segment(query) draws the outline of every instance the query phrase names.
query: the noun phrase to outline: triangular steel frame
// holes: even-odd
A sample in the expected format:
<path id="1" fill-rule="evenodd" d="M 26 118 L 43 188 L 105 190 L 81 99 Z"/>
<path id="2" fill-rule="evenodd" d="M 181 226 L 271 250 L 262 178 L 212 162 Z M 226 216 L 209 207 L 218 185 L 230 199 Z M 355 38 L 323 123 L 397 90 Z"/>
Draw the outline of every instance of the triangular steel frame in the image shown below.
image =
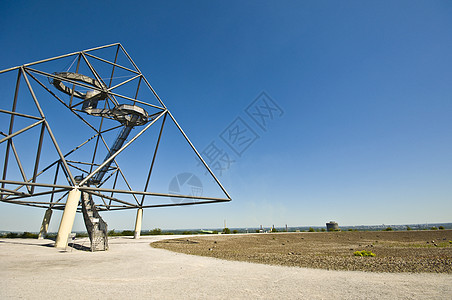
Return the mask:
<path id="1" fill-rule="evenodd" d="M 4 163 L 0 168 L 0 201 L 16 204 L 62 210 L 65 206 L 64 200 L 67 193 L 75 188 L 99 198 L 101 202 L 96 205 L 98 210 L 117 210 L 201 204 L 231 201 L 230 196 L 207 164 L 176 120 L 120 43 L 115 43 L 34 62 L 0 71 L 0 75 L 11 72 L 17 72 L 15 91 L 11 110 L 0 109 L 0 115 L 9 117 L 9 126 L 4 132 L 0 131 L 0 151 L 3 147 L 4 156 L 0 161 Z M 149 192 L 148 188 L 164 126 L 168 119 L 172 121 L 223 193 L 225 197 L 204 197 L 189 195 L 179 195 Z M 108 94 L 104 106 L 114 106 L 122 102 L 137 104 L 153 110 L 152 118 L 115 153 L 106 161 L 101 164 L 94 164 L 98 144 L 110 149 L 102 135 L 121 126 L 103 128 L 104 115 L 99 125 L 91 124 L 80 108 L 83 101 L 73 96 L 77 88 L 85 88 Z M 41 87 L 52 97 L 73 113 L 94 131 L 94 135 L 67 153 L 63 153 L 41 108 L 40 103 L 33 89 L 31 82 Z M 142 190 L 133 190 L 114 157 L 124 151 L 152 126 L 161 119 L 161 126 L 148 172 L 146 182 Z M 40 66 L 46 63 L 63 59 L 73 57 L 77 61 L 76 72 L 81 64 L 90 69 L 90 74 L 84 74 L 102 83 L 105 88 L 101 88 L 78 81 L 62 77 L 56 73 L 51 73 L 40 70 Z M 36 126 L 41 127 L 32 178 L 27 178 L 14 142 L 14 138 Z M 18 92 L 21 81 L 25 81 L 26 87 L 40 115 L 34 116 L 16 111 L 16 105 L 19 97 Z M 71 161 L 68 156 L 92 140 L 96 140 L 96 146 L 92 156 L 88 162 Z M 45 136 L 49 137 L 58 156 L 57 160 L 44 167 L 40 166 L 43 142 Z M 46 85 L 39 77 L 49 80 L 58 80 L 72 86 L 70 95 L 64 98 Z M 85 184 L 107 164 L 110 174 L 101 184 L 94 186 Z M 8 178 L 8 167 L 13 154 L 23 180 L 12 180 Z M 93 61 L 102 63 L 111 67 L 111 75 L 109 82 L 101 77 L 93 65 Z M 130 77 L 112 86 L 112 81 L 115 71 L 120 70 L 130 73 Z M 138 82 L 134 95 L 125 94 L 116 91 L 119 87 Z M 141 89 L 148 89 L 155 98 L 155 104 L 137 97 Z M 26 118 L 34 121 L 31 125 L 15 130 L 15 118 Z M 160 202 L 152 201 L 161 197 L 182 198 L 192 200 L 179 203 Z M 102 57 L 95 51 L 109 49 L 115 50 L 114 59 Z M 40 182 L 39 177 L 52 171 L 53 182 Z M 116 183 L 119 176 L 128 186 L 127 190 L 116 189 Z M 113 188 L 105 188 L 102 184 L 108 180 L 114 180 Z M 76 180 L 74 169 L 84 173 L 82 180 Z M 123 194 L 132 195 L 135 201 L 120 199 Z M 127 61 L 128 65 L 117 63 L 119 54 Z M 44 200 L 31 200 L 35 197 L 50 195 Z M 66 184 L 59 183 L 64 176 Z M 108 163 L 113 161 L 112 168 Z"/>

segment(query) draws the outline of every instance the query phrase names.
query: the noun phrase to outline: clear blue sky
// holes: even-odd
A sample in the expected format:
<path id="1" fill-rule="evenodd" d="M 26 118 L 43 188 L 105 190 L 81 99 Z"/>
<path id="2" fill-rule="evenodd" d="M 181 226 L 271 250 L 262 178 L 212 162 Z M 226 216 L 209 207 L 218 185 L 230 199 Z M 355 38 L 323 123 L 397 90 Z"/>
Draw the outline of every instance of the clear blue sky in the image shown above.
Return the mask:
<path id="1" fill-rule="evenodd" d="M 231 154 L 235 161 L 219 178 L 233 198 L 231 203 L 172 208 L 150 209 L 144 212 L 143 228 L 203 228 L 222 227 L 225 218 L 229 227 L 323 225 L 331 219 L 344 225 L 452 222 L 452 1 L 139 1 L 38 1 L 3 1 L 0 5 L 0 69 L 101 45 L 120 41 L 200 151 L 213 141 Z M 0 229 L 38 231 L 44 210 L 0 203 Z M 239 156 L 230 150 L 220 135 L 237 117 L 250 126 L 258 138 Z M 246 109 L 264 90 L 283 112 L 267 122 L 264 131 L 247 115 Z M 110 229 L 134 228 L 135 211 L 103 213 Z M 51 223 L 51 230 L 57 230 L 60 216 L 56 212 Z M 74 229 L 83 230 L 82 216 L 78 216 Z M 185 165 L 183 171 L 192 171 Z"/>

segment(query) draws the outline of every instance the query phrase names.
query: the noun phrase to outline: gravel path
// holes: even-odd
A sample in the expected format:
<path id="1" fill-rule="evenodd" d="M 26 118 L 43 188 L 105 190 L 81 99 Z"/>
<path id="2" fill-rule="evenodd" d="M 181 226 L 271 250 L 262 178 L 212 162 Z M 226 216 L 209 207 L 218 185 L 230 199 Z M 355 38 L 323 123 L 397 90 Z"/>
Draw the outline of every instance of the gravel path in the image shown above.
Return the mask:
<path id="1" fill-rule="evenodd" d="M 82 298 L 105 299 L 131 299 L 136 298 L 159 299 L 240 299 L 249 298 L 256 299 L 346 299 L 450 299 L 452 292 L 452 274 L 399 274 L 334 271 L 257 264 L 181 254 L 150 247 L 149 243 L 161 239 L 178 237 L 147 237 L 137 240 L 124 237 L 110 239 L 110 250 L 105 252 L 63 251 L 50 247 L 54 242 L 47 240 L 0 239 L 0 299 L 52 299 L 59 298 L 78 299 Z"/>

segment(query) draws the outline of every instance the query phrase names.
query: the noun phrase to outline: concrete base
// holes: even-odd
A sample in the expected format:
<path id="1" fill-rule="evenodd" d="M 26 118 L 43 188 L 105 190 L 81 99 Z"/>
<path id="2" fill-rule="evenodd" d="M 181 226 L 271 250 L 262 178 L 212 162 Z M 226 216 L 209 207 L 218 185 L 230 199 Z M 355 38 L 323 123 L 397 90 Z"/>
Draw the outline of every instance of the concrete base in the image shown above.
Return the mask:
<path id="1" fill-rule="evenodd" d="M 139 239 L 140 237 L 141 230 L 142 224 L 143 209 L 141 208 L 137 210 L 136 222 L 135 227 L 134 235 L 134 239 Z"/>
<path id="2" fill-rule="evenodd" d="M 60 248 L 66 248 L 67 246 L 68 238 L 72 230 L 73 225 L 77 209 L 78 204 L 80 199 L 81 193 L 78 189 L 75 188 L 69 192 L 67 200 L 61 221 L 59 228 L 58 233 L 55 244 L 55 247 Z"/>
<path id="3" fill-rule="evenodd" d="M 38 237 L 38 239 L 42 239 L 46 237 L 48 230 L 49 224 L 52 214 L 53 211 L 50 208 L 46 210 L 42 223 Z"/>

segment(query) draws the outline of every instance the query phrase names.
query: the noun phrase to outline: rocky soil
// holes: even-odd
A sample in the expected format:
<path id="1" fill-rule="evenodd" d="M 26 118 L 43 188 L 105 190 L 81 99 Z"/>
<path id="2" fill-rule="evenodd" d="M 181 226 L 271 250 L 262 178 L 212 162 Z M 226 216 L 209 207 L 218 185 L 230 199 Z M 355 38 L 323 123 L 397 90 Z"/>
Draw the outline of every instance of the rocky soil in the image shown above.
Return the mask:
<path id="1" fill-rule="evenodd" d="M 346 232 L 284 233 L 231 235 L 207 235 L 159 241 L 151 244 L 152 247 L 166 249 L 187 254 L 198 255 L 230 260 L 244 261 L 267 264 L 336 270 L 356 270 L 376 272 L 414 272 L 445 273 L 452 274 L 452 229 L 431 231 L 361 232 Z M 354 251 L 370 250 L 376 257 L 367 257 L 355 256 Z"/>

